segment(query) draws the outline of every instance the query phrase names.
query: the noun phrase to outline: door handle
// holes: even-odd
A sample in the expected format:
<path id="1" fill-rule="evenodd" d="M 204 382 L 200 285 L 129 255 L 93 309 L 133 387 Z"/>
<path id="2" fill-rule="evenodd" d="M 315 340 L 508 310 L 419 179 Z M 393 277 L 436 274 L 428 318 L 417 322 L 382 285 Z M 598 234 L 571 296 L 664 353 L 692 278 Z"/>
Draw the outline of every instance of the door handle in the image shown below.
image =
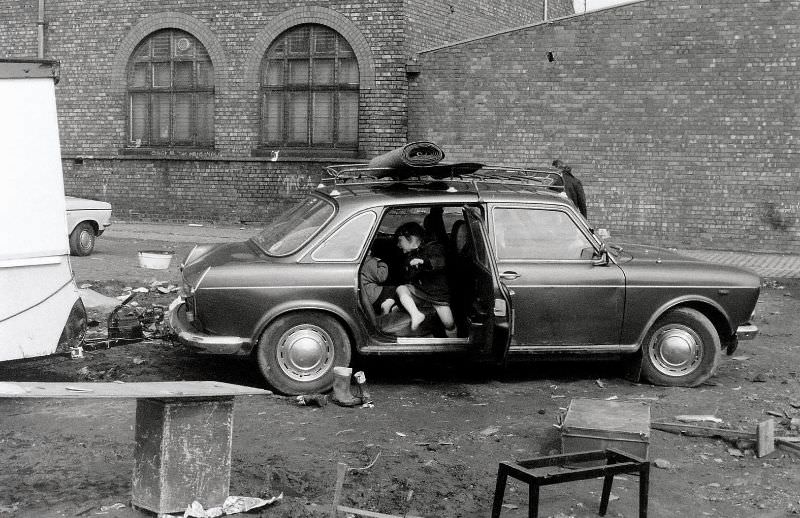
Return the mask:
<path id="1" fill-rule="evenodd" d="M 504 280 L 514 280 L 520 277 L 521 275 L 516 272 L 512 271 L 505 271 L 500 274 L 500 278 Z"/>

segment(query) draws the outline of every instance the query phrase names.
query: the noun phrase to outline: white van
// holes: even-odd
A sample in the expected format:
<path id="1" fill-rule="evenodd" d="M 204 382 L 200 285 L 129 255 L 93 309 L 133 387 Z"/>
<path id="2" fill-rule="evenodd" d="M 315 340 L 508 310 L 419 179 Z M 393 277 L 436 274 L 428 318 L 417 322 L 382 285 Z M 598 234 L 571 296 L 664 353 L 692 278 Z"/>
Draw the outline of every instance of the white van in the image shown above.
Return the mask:
<path id="1" fill-rule="evenodd" d="M 58 81 L 59 65 L 56 61 L 0 59 L 0 362 L 64 352 L 82 343 L 86 329 L 86 312 L 75 283 L 70 264 L 65 202 L 54 84 Z"/>

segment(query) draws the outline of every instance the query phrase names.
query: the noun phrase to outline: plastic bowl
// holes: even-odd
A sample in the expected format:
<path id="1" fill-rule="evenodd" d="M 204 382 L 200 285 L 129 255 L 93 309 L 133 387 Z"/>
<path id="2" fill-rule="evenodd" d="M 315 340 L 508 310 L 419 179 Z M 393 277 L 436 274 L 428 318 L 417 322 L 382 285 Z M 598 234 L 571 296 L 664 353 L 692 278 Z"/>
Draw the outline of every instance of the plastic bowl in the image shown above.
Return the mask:
<path id="1" fill-rule="evenodd" d="M 174 252 L 168 251 L 146 250 L 148 251 L 139 251 L 138 258 L 140 267 L 144 268 L 161 270 L 169 268 Z"/>

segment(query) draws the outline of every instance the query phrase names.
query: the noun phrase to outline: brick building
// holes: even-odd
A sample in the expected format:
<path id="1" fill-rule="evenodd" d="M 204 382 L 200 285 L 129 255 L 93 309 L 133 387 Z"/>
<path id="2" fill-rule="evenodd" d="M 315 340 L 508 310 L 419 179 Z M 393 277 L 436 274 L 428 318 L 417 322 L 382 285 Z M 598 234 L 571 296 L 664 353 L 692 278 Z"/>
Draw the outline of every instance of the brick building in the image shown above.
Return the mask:
<path id="1" fill-rule="evenodd" d="M 528 26 L 419 51 L 420 72 L 410 83 L 409 139 L 431 139 L 443 145 L 450 158 L 545 166 L 558 156 L 571 164 L 586 187 L 590 222 L 610 229 L 613 235 L 632 236 L 660 244 L 800 253 L 800 70 L 800 0 L 645 0 L 609 9 Z"/>
<path id="2" fill-rule="evenodd" d="M 258 221 L 283 208 L 310 185 L 316 185 L 323 164 L 372 157 L 407 142 L 408 98 L 407 61 L 417 50 L 542 20 L 546 4 L 551 18 L 571 13 L 572 0 L 382 0 L 332 1 L 242 0 L 218 1 L 146 0 L 135 2 L 107 2 L 100 0 L 48 0 L 42 13 L 34 0 L 5 0 L 0 7 L 0 48 L 6 58 L 35 57 L 43 48 L 43 57 L 61 61 L 61 79 L 57 91 L 66 190 L 70 194 L 110 201 L 119 219 L 146 218 L 180 220 Z"/>

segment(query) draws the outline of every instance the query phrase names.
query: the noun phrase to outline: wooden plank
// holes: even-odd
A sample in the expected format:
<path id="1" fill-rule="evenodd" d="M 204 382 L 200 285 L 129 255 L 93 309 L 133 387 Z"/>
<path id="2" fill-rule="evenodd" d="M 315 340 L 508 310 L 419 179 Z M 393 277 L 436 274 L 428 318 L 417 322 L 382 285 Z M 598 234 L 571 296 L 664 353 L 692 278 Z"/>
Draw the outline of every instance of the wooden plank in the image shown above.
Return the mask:
<path id="1" fill-rule="evenodd" d="M 652 422 L 651 428 L 662 431 L 691 436 L 706 437 L 717 437 L 725 439 L 737 439 L 742 438 L 755 440 L 757 436 L 753 432 L 707 427 L 677 423 L 672 423 Z"/>
<path id="2" fill-rule="evenodd" d="M 251 395 L 271 395 L 270 391 L 261 389 L 213 381 L 172 381 L 170 382 L 141 382 L 135 383 L 99 382 L 0 382 L 0 397 L 9 398 L 61 398 L 80 399 L 103 398 L 168 398 L 209 397 Z"/>
<path id="3" fill-rule="evenodd" d="M 774 432 L 775 422 L 772 418 L 758 423 L 757 428 L 757 433 L 758 437 L 757 444 L 757 457 L 760 458 L 771 453 L 775 450 L 775 441 Z"/>

